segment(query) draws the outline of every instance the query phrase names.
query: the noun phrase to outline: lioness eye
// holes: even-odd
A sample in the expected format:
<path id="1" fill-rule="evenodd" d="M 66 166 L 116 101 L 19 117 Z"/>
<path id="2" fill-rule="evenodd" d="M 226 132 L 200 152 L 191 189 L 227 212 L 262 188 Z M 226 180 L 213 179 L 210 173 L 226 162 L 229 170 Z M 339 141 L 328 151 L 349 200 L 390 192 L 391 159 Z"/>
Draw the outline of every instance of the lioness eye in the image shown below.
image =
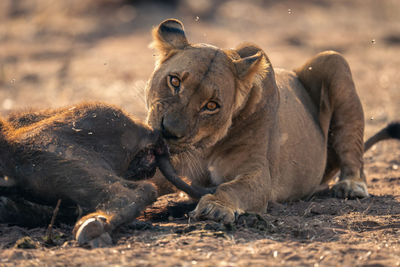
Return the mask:
<path id="1" fill-rule="evenodd" d="M 181 82 L 179 78 L 175 76 L 171 76 L 173 75 L 169 76 L 169 83 L 173 88 L 176 94 L 179 91 Z"/>
<path id="2" fill-rule="evenodd" d="M 213 101 L 209 101 L 204 107 L 204 109 L 210 111 L 215 111 L 218 107 L 219 109 L 219 104 Z"/>

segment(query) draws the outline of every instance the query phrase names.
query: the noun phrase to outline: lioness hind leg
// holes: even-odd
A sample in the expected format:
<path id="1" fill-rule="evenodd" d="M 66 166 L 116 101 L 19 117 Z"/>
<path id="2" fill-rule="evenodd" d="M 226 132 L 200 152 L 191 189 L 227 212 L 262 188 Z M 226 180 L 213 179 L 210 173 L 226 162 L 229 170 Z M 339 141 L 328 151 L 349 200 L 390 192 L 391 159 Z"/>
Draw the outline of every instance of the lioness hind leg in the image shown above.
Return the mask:
<path id="1" fill-rule="evenodd" d="M 350 69 L 345 59 L 338 53 L 332 51 L 328 51 L 319 54 L 310 60 L 300 68 L 295 71 L 317 107 L 319 107 L 319 118 L 321 127 L 327 139 L 327 144 L 335 153 L 328 153 L 327 169 L 323 181 L 326 182 L 330 179 L 335 168 L 335 162 L 338 162 L 340 170 L 340 180 L 332 189 L 333 193 L 338 197 L 346 198 L 363 197 L 369 196 L 363 171 L 363 149 L 364 117 L 362 107 L 353 82 Z M 337 159 L 328 157 L 333 156 L 337 156 Z"/>

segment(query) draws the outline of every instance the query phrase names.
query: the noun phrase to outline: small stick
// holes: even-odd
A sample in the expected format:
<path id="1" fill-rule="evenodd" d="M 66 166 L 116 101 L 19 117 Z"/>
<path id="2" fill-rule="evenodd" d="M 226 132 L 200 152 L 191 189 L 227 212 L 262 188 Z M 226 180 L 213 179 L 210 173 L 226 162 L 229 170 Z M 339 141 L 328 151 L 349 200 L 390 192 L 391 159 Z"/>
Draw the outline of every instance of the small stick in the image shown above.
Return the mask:
<path id="1" fill-rule="evenodd" d="M 56 217 L 58 213 L 61 202 L 61 199 L 58 199 L 55 209 L 54 209 L 50 224 L 49 225 L 47 229 L 45 239 L 47 244 L 48 243 L 52 243 L 52 230 Z"/>

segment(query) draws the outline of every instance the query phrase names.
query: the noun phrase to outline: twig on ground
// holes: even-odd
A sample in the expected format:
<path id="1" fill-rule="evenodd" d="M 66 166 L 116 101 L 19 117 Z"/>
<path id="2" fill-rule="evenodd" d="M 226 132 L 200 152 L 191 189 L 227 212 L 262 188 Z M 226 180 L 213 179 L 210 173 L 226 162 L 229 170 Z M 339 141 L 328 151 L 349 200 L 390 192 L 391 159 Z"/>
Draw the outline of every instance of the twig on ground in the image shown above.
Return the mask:
<path id="1" fill-rule="evenodd" d="M 46 243 L 51 244 L 53 243 L 53 240 L 52 231 L 55 220 L 58 213 L 61 202 L 61 199 L 58 199 L 55 209 L 54 209 L 50 224 L 49 225 L 47 229 L 45 239 Z"/>

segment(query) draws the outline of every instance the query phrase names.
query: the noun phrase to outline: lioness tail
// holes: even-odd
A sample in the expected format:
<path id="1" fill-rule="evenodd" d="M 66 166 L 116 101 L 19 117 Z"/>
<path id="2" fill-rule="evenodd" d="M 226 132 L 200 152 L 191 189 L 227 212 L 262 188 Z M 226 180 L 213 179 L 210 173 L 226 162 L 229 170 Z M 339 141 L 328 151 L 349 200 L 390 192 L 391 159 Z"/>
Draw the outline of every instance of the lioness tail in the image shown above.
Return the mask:
<path id="1" fill-rule="evenodd" d="M 366 151 L 370 149 L 373 145 L 380 141 L 388 139 L 396 139 L 400 140 L 400 122 L 393 122 L 368 139 L 365 143 L 364 147 L 364 151 Z"/>

